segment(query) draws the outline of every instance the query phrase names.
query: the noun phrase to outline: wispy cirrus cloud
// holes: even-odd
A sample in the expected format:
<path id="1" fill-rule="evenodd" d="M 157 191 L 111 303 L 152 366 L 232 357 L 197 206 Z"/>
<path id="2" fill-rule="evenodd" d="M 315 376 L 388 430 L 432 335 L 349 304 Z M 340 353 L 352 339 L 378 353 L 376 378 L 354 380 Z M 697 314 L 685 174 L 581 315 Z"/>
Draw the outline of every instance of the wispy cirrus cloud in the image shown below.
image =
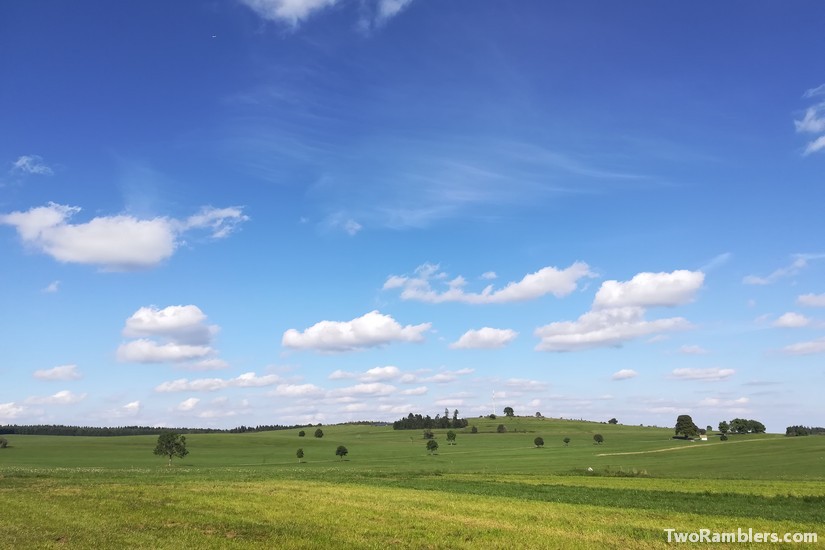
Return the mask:
<path id="1" fill-rule="evenodd" d="M 34 377 L 41 380 L 60 381 L 77 380 L 83 377 L 82 376 L 76 364 L 59 365 L 50 369 L 36 370 L 33 374 Z"/>
<path id="2" fill-rule="evenodd" d="M 241 4 L 245 5 L 264 20 L 285 24 L 294 28 L 316 15 L 339 4 L 345 4 L 340 0 L 239 0 Z M 361 3 L 362 15 L 360 25 L 364 29 L 381 25 L 399 14 L 411 4 L 413 0 L 369 0 Z"/>
<path id="3" fill-rule="evenodd" d="M 810 260 L 817 260 L 825 258 L 825 254 L 819 253 L 807 253 L 803 254 L 793 254 L 792 261 L 788 266 L 782 267 L 777 269 L 767 276 L 747 275 L 743 280 L 743 284 L 756 285 L 770 285 L 782 279 L 794 276 L 809 265 Z"/>
<path id="4" fill-rule="evenodd" d="M 671 378 L 679 380 L 717 381 L 727 379 L 734 375 L 736 371 L 734 369 L 712 368 L 677 368 L 672 371 Z"/>
<path id="5" fill-rule="evenodd" d="M 0 224 L 14 226 L 23 244 L 34 250 L 47 254 L 59 262 L 96 265 L 105 271 L 129 271 L 154 267 L 172 256 L 180 244 L 183 236 L 193 230 L 209 230 L 213 239 L 225 238 L 241 224 L 249 219 L 239 207 L 218 209 L 210 207 L 203 208 L 199 213 L 182 220 L 165 217 L 142 219 L 129 215 L 99 216 L 82 223 L 71 223 L 71 219 L 82 210 L 78 207 L 58 204 L 51 202 L 44 206 L 0 215 Z"/>
<path id="6" fill-rule="evenodd" d="M 163 393 L 188 391 L 205 392 L 212 392 L 228 388 L 252 388 L 268 386 L 279 383 L 281 379 L 278 375 L 272 374 L 262 376 L 258 376 L 255 372 L 248 372 L 231 379 L 215 378 L 194 379 L 192 380 L 184 378 L 162 383 L 154 388 L 156 392 Z"/>
<path id="7" fill-rule="evenodd" d="M 810 307 L 825 307 L 825 293 L 821 294 L 814 294 L 810 293 L 812 294 L 807 294 L 798 296 L 797 301 L 798 304 L 803 306 Z"/>
<path id="8" fill-rule="evenodd" d="M 13 162 L 10 171 L 13 174 L 38 175 L 53 175 L 54 172 L 52 168 L 45 164 L 43 158 L 37 155 L 23 155 Z"/>
<path id="9" fill-rule="evenodd" d="M 816 136 L 806 144 L 803 155 L 808 155 L 825 150 L 825 101 L 819 98 L 825 96 L 825 84 L 808 90 L 803 94 L 803 98 L 808 99 L 815 99 L 816 103 L 806 108 L 804 115 L 800 120 L 794 120 L 794 124 L 797 132 L 802 133 L 813 134 Z"/>

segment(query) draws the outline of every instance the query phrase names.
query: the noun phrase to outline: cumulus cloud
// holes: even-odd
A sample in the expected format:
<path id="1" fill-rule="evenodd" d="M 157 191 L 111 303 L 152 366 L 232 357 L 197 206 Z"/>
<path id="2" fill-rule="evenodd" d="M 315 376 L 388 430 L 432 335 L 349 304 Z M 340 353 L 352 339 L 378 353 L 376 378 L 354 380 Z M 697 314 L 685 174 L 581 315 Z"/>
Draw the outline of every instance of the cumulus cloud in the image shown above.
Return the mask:
<path id="1" fill-rule="evenodd" d="M 825 353 L 825 337 L 810 341 L 797 343 L 787 346 L 782 349 L 783 352 L 792 355 L 806 355 L 820 353 Z"/>
<path id="2" fill-rule="evenodd" d="M 684 380 L 717 381 L 726 379 L 735 374 L 735 369 L 705 368 L 677 368 L 672 371 L 671 377 L 675 379 Z"/>
<path id="3" fill-rule="evenodd" d="M 646 336 L 664 332 L 686 330 L 692 327 L 691 323 L 681 317 L 670 318 L 648 321 L 644 319 L 645 309 L 640 307 L 622 307 L 587 312 L 574 321 L 554 322 L 536 329 L 535 334 L 541 340 L 535 349 L 539 351 L 576 351 L 600 347 L 620 347 L 624 342 Z"/>
<path id="4" fill-rule="evenodd" d="M 478 330 L 470 330 L 466 332 L 455 342 L 450 344 L 450 348 L 457 349 L 489 349 L 502 348 L 514 340 L 517 336 L 517 332 L 510 329 L 497 329 L 488 327 L 484 327 Z"/>
<path id="5" fill-rule="evenodd" d="M 37 155 L 22 155 L 17 160 L 12 163 L 11 173 L 38 175 L 53 175 L 53 170 L 48 166 L 47 166 L 41 157 Z"/>
<path id="6" fill-rule="evenodd" d="M 148 339 L 139 339 L 120 345 L 117 350 L 117 359 L 122 362 L 147 363 L 157 363 L 189 361 L 202 358 L 215 353 L 214 349 L 208 346 L 171 343 L 160 344 Z"/>
<path id="7" fill-rule="evenodd" d="M 380 346 L 395 342 L 420 342 L 424 340 L 424 335 L 431 327 L 430 323 L 402 326 L 390 316 L 382 314 L 376 310 L 346 322 L 330 321 L 322 321 L 300 332 L 295 329 L 289 329 L 282 336 L 282 346 L 294 349 L 307 349 L 326 352 L 338 352 L 351 351 Z"/>
<path id="8" fill-rule="evenodd" d="M 634 370 L 630 369 L 622 369 L 612 374 L 611 379 L 616 381 L 629 379 L 637 377 L 638 373 Z"/>
<path id="9" fill-rule="evenodd" d="M 12 402 L 6 403 L 0 403 L 0 419 L 9 420 L 17 418 L 23 414 L 25 410 L 24 407 Z"/>
<path id="10" fill-rule="evenodd" d="M 403 390 L 398 393 L 401 395 L 409 395 L 414 396 L 423 395 L 427 394 L 428 390 L 427 386 L 419 386 L 419 387 Z"/>
<path id="11" fill-rule="evenodd" d="M 225 237 L 239 224 L 248 219 L 239 208 L 216 209 L 204 208 L 201 213 L 183 221 L 165 217 L 142 219 L 129 215 L 101 216 L 84 223 L 71 223 L 71 218 L 80 211 L 79 207 L 57 204 L 52 202 L 48 205 L 0 215 L 0 224 L 14 226 L 23 243 L 32 249 L 46 254 L 62 263 L 75 263 L 96 265 L 107 271 L 127 271 L 154 267 L 174 254 L 183 235 L 192 229 L 211 229 L 213 238 Z"/>
<path id="12" fill-rule="evenodd" d="M 361 375 L 360 379 L 365 382 L 391 380 L 400 378 L 402 374 L 401 370 L 397 367 L 393 366 L 387 366 L 383 367 L 376 367 L 368 370 Z"/>
<path id="13" fill-rule="evenodd" d="M 684 304 L 692 301 L 704 282 L 704 273 L 698 271 L 678 270 L 670 273 L 653 273 L 645 272 L 635 275 L 630 281 L 622 282 L 612 280 L 604 281 L 596 295 L 593 305 L 595 309 L 601 309 L 631 307 L 641 307 L 645 308 L 661 306 L 667 306 L 671 307 Z"/>
<path id="14" fill-rule="evenodd" d="M 179 411 L 187 412 L 193 410 L 197 405 L 201 399 L 192 397 L 194 398 L 189 398 L 181 402 L 176 408 Z"/>
<path id="15" fill-rule="evenodd" d="M 26 403 L 36 404 L 63 405 L 68 405 L 75 404 L 85 399 L 86 394 L 76 394 L 68 390 L 62 390 L 50 396 L 42 397 L 31 397 L 26 399 Z"/>
<path id="16" fill-rule="evenodd" d="M 128 415 L 135 415 L 139 413 L 142 407 L 141 402 L 139 401 L 133 401 L 126 404 L 121 407 L 121 413 Z"/>
<path id="17" fill-rule="evenodd" d="M 474 373 L 474 369 L 466 368 L 453 371 L 445 370 L 428 377 L 422 378 L 422 381 L 427 382 L 432 382 L 442 384 L 452 382 L 458 379 L 458 377 Z"/>
<path id="18" fill-rule="evenodd" d="M 396 391 L 396 387 L 392 385 L 376 382 L 372 383 L 363 383 L 343 388 L 339 388 L 331 391 L 329 395 L 336 397 L 341 397 L 384 396 L 392 394 Z"/>
<path id="19" fill-rule="evenodd" d="M 708 397 L 701 400 L 697 405 L 701 407 L 724 408 L 737 408 L 746 405 L 750 402 L 750 399 L 746 397 L 742 397 L 735 399 L 726 399 L 718 397 Z"/>
<path id="20" fill-rule="evenodd" d="M 233 388 L 262 387 L 277 384 L 281 379 L 275 374 L 260 376 L 253 372 L 248 372 L 231 379 L 213 378 L 209 378 L 189 380 L 185 378 L 164 382 L 156 387 L 154 391 L 162 393 L 189 391 L 211 392 L 229 388 Z"/>
<path id="21" fill-rule="evenodd" d="M 212 337 L 218 330 L 218 326 L 205 324 L 206 316 L 196 305 L 177 305 L 160 309 L 153 306 L 139 308 L 132 316 L 127 319 L 123 332 L 123 336 L 136 338 L 153 337 L 159 337 L 176 342 L 197 345 L 204 345 L 209 343 Z"/>
<path id="22" fill-rule="evenodd" d="M 671 307 L 691 302 L 703 284 L 704 273 L 679 270 L 671 273 L 639 273 L 629 281 L 623 282 L 612 280 L 603 282 L 597 293 L 590 311 L 582 315 L 575 321 L 554 322 L 536 329 L 533 333 L 541 339 L 535 350 L 561 352 L 582 350 L 601 347 L 620 347 L 624 342 L 647 336 L 656 336 L 664 332 L 692 329 L 692 324 L 682 317 L 667 318 L 649 321 L 645 319 L 647 308 L 658 306 Z"/>
<path id="23" fill-rule="evenodd" d="M 772 325 L 776 327 L 787 328 L 798 328 L 808 326 L 811 322 L 811 320 L 805 316 L 794 312 L 787 312 L 779 317 Z"/>
<path id="24" fill-rule="evenodd" d="M 825 307 L 825 293 L 817 295 L 815 294 L 810 294 L 800 295 L 797 299 L 797 304 L 808 307 Z"/>
<path id="25" fill-rule="evenodd" d="M 790 265 L 783 267 L 777 269 L 769 275 L 765 277 L 749 275 L 744 278 L 742 283 L 752 285 L 767 285 L 772 284 L 784 278 L 791 277 L 795 275 L 808 266 L 809 261 L 825 258 L 825 254 L 813 254 L 807 253 L 805 254 L 796 254 L 792 256 L 792 261 Z"/>
<path id="26" fill-rule="evenodd" d="M 400 296 L 403 300 L 413 300 L 431 303 L 455 302 L 475 304 L 505 303 L 532 300 L 551 293 L 557 297 L 564 297 L 576 290 L 578 280 L 584 277 L 595 277 L 586 263 L 577 262 L 564 269 L 560 269 L 549 266 L 524 276 L 520 281 L 508 283 L 505 287 L 495 290 L 493 285 L 489 285 L 480 292 L 465 292 L 466 280 L 460 276 L 447 280 L 446 274 L 440 270 L 439 265 L 427 264 L 420 265 L 411 277 L 393 275 L 388 277 L 383 287 L 386 290 L 398 288 L 402 289 Z M 431 281 L 437 281 L 442 285 L 446 285 L 447 289 L 439 290 L 433 289 Z"/>
<path id="27" fill-rule="evenodd" d="M 679 348 L 679 353 L 687 355 L 704 355 L 708 353 L 706 349 L 698 345 L 684 345 Z"/>
<path id="28" fill-rule="evenodd" d="M 61 381 L 76 380 L 82 378 L 77 366 L 78 365 L 71 364 L 57 366 L 49 369 L 36 370 L 33 374 L 34 377 L 41 380 L 57 380 Z"/>

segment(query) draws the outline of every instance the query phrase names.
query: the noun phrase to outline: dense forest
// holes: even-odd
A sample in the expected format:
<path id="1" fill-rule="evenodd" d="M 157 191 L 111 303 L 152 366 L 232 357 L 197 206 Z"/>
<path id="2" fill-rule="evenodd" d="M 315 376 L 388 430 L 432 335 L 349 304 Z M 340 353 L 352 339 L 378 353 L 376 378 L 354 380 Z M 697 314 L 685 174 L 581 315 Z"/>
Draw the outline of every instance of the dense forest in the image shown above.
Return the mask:
<path id="1" fill-rule="evenodd" d="M 468 420 L 458 417 L 459 411 L 455 410 L 451 418 L 447 408 L 443 417 L 438 414 L 433 419 L 428 415 L 415 414 L 411 413 L 407 416 L 393 423 L 394 430 L 415 429 L 435 429 L 458 428 L 465 428 L 468 424 Z"/>
<path id="2" fill-rule="evenodd" d="M 825 435 L 825 428 L 821 427 L 807 427 L 799 425 L 800 426 L 790 426 L 786 428 L 786 436 L 796 436 L 819 435 Z"/>

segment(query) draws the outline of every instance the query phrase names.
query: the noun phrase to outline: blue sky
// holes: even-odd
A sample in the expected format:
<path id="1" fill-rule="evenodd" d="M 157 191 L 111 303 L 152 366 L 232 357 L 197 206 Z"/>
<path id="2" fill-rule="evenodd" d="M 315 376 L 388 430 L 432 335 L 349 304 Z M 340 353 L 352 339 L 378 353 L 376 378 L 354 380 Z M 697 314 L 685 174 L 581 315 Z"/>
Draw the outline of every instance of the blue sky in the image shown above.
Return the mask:
<path id="1" fill-rule="evenodd" d="M 227 0 L 211 2 L 4 2 L 0 12 L 0 288 L 0 422 L 105 425 L 229 426 L 397 419 L 409 412 L 481 415 L 511 405 L 518 413 L 672 426 L 678 414 L 690 414 L 701 427 L 739 416 L 760 420 L 773 432 L 792 424 L 825 424 L 819 391 L 825 381 L 825 41 L 822 3 L 733 2 L 702 6 L 655 2 L 502 2 L 409 0 Z"/>

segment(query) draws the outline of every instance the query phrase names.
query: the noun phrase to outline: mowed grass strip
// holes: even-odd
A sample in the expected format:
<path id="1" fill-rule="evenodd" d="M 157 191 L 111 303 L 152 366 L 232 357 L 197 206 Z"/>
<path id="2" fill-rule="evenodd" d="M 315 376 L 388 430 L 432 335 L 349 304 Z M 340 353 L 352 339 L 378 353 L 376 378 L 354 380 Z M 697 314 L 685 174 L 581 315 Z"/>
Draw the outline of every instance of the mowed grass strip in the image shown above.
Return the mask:
<path id="1" fill-rule="evenodd" d="M 748 522 L 727 515 L 682 513 L 667 509 L 625 509 L 589 504 L 549 503 L 515 497 L 428 490 L 303 481 L 280 481 L 218 484 L 192 481 L 181 483 L 127 483 L 60 486 L 33 483 L 25 493 L 2 490 L 3 503 L 14 506 L 15 513 L 4 521 L 3 545 L 16 548 L 70 547 L 75 548 L 330 548 L 334 547 L 379 548 L 390 546 L 401 548 L 651 548 L 666 546 L 665 528 L 693 531 L 700 527 L 722 531 L 738 526 L 785 532 L 803 531 L 806 526 L 792 521 Z"/>

